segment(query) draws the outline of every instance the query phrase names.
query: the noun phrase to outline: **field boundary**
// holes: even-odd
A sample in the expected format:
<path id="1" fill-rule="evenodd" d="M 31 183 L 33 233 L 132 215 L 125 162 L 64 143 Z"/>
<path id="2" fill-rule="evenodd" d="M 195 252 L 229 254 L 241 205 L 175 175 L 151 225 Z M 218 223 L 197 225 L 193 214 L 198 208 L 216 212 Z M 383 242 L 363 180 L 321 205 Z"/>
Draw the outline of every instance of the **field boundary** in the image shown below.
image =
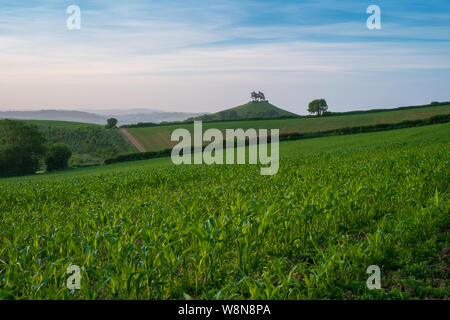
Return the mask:
<path id="1" fill-rule="evenodd" d="M 296 133 L 298 132 L 280 134 L 279 141 L 290 141 L 308 139 L 331 136 L 346 135 L 385 131 L 423 126 L 435 124 L 441 124 L 450 122 L 450 114 L 438 115 L 427 119 L 417 120 L 408 120 L 397 123 L 381 124 L 366 126 L 349 127 L 333 130 L 319 132 L 303 133 Z M 173 148 L 163 149 L 164 150 L 125 154 L 105 160 L 103 164 L 109 164 L 132 161 L 147 160 L 157 158 L 167 157 L 171 155 L 172 149 Z"/>

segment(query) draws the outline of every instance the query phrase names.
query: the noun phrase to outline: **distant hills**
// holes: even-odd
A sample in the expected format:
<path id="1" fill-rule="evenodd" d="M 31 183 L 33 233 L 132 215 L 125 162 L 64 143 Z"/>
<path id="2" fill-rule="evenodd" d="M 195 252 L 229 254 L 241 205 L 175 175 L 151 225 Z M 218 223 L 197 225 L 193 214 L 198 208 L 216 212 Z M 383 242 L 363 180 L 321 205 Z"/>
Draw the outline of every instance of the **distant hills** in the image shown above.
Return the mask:
<path id="1" fill-rule="evenodd" d="M 267 118 L 296 117 L 299 116 L 298 115 L 279 108 L 273 105 L 267 101 L 254 101 L 246 104 L 242 105 L 222 111 L 212 114 L 203 115 L 195 118 L 197 120 L 209 121 L 222 120 L 226 121 L 227 120 L 254 119 L 258 118 L 262 119 Z"/>
<path id="2" fill-rule="evenodd" d="M 201 120 L 205 122 L 209 122 L 241 120 L 256 120 L 298 118 L 304 117 L 277 107 L 267 101 L 254 101 L 235 107 L 211 114 L 199 113 L 173 112 L 169 112 L 153 109 L 121 109 L 99 110 L 94 113 L 87 110 L 50 110 L 28 111 L 0 111 L 0 119 L 38 120 L 74 122 L 81 123 L 102 125 L 106 124 L 108 118 L 117 118 L 119 122 L 117 126 L 134 127 L 148 127 L 162 125 L 177 124 L 183 122 L 193 122 L 193 120 Z M 324 116 L 339 116 L 374 113 L 430 107 L 448 106 L 450 102 L 433 102 L 428 105 L 399 107 L 394 109 L 382 109 L 364 110 L 341 112 L 327 112 Z"/>
<path id="3" fill-rule="evenodd" d="M 130 110 L 111 110 L 99 111 L 96 113 L 82 111 L 50 110 L 28 111 L 0 111 L 0 119 L 5 118 L 11 119 L 32 120 L 51 120 L 62 121 L 81 122 L 95 124 L 105 124 L 107 119 L 113 117 L 118 119 L 120 125 L 134 124 L 140 122 L 151 122 L 156 123 L 165 122 L 182 121 L 192 117 L 200 116 L 200 113 L 166 112 L 157 110 L 135 109 Z"/>
<path id="4" fill-rule="evenodd" d="M 68 110 L 50 110 L 28 111 L 0 111 L 0 119 L 39 120 L 64 121 L 87 123 L 105 125 L 108 118 L 117 118 L 119 122 L 118 126 L 128 125 L 132 125 L 140 123 L 166 123 L 179 122 L 187 120 L 198 120 L 209 121 L 257 119 L 289 117 L 296 117 L 297 115 L 279 108 L 271 104 L 267 101 L 259 101 L 257 102 L 252 102 L 212 114 L 175 112 L 166 112 L 158 110 L 146 109 L 132 109 L 126 110 L 118 109 L 104 110 L 95 112 Z"/>

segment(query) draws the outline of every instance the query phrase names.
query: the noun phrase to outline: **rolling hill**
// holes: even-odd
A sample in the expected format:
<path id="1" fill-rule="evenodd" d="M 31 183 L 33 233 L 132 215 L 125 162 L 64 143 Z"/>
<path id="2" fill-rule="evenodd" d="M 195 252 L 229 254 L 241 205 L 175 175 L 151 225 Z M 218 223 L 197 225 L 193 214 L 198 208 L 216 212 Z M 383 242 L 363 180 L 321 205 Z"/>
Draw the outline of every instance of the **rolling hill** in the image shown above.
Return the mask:
<path id="1" fill-rule="evenodd" d="M 295 117 L 299 115 L 286 111 L 275 106 L 266 101 L 260 102 L 252 102 L 212 114 L 205 115 L 197 117 L 196 120 L 210 121 L 223 120 L 223 121 L 228 120 L 249 119 L 260 118 L 268 118 L 291 117 Z"/>
<path id="2" fill-rule="evenodd" d="M 105 159 L 123 153 L 135 152 L 137 151 L 131 143 L 120 133 L 119 129 L 107 129 L 103 126 L 94 124 L 78 122 L 43 120 L 22 120 L 22 121 L 36 126 L 48 142 L 53 143 L 57 143 L 62 142 L 67 144 L 72 151 L 72 156 L 69 162 L 70 166 L 82 166 L 102 164 Z"/>
<path id="3" fill-rule="evenodd" d="M 348 127 L 366 126 L 370 125 L 396 123 L 408 120 L 417 120 L 429 118 L 436 115 L 450 114 L 450 105 L 444 105 L 442 106 L 427 106 L 418 108 L 404 109 L 398 109 L 390 111 L 376 112 L 372 111 L 363 113 L 323 117 L 298 118 L 238 121 L 209 122 L 203 123 L 204 130 L 211 128 L 216 128 L 222 130 L 223 132 L 227 129 L 239 128 L 246 129 L 250 128 L 261 129 L 280 129 L 280 133 L 303 133 L 333 130 Z M 165 126 L 161 126 L 137 128 L 128 128 L 127 131 L 144 147 L 146 151 L 157 151 L 172 147 L 177 143 L 170 141 L 171 132 L 179 128 L 186 128 L 193 133 L 193 123 L 182 123 Z M 255 107 L 248 104 L 237 107 L 238 111 L 244 112 L 249 109 L 253 109 Z"/>

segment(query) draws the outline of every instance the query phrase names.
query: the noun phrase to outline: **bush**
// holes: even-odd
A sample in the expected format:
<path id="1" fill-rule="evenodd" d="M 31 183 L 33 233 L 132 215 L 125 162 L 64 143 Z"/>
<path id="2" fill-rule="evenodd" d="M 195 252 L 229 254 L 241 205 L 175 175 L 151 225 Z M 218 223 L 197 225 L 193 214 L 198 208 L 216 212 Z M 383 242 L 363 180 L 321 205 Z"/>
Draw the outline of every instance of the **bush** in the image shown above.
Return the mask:
<path id="1" fill-rule="evenodd" d="M 308 112 L 317 114 L 319 116 L 323 115 L 324 113 L 328 111 L 328 107 L 327 103 L 325 99 L 316 99 L 309 103 L 308 108 Z"/>
<path id="2" fill-rule="evenodd" d="M 20 121 L 9 120 L 0 120 L 0 176 L 6 176 L 32 174 L 38 170 L 40 161 L 45 152 L 45 148 L 44 144 L 45 140 L 36 127 L 31 125 L 28 125 Z"/>
<path id="3" fill-rule="evenodd" d="M 45 162 L 47 169 L 47 171 L 51 171 L 66 168 L 68 165 L 68 161 L 72 155 L 72 151 L 70 149 L 67 145 L 62 143 L 57 143 L 59 144 L 54 144 L 49 147 L 45 158 Z"/>
<path id="4" fill-rule="evenodd" d="M 118 122 L 119 121 L 115 118 L 110 118 L 108 119 L 107 120 L 107 124 L 104 126 L 108 129 L 115 128 Z"/>

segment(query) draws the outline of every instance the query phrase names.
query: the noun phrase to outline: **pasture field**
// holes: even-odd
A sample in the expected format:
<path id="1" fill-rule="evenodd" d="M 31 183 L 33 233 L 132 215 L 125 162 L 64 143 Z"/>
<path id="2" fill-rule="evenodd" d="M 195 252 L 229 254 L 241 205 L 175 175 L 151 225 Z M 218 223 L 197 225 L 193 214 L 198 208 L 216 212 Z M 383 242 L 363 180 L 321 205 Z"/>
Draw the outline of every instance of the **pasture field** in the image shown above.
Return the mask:
<path id="1" fill-rule="evenodd" d="M 398 123 L 407 120 L 417 120 L 429 118 L 436 115 L 450 114 L 450 105 L 443 106 L 432 106 L 420 108 L 361 114 L 324 117 L 284 119 L 272 120 L 261 120 L 230 122 L 219 122 L 203 123 L 204 130 L 211 128 L 216 128 L 222 130 L 239 128 L 246 129 L 250 128 L 261 129 L 280 129 L 280 133 L 303 133 L 323 131 L 359 126 L 364 126 L 380 124 Z M 162 126 L 142 128 L 127 128 L 128 132 L 133 135 L 144 148 L 148 151 L 157 151 L 172 147 L 178 143 L 170 141 L 171 132 L 179 128 L 185 128 L 193 133 L 193 124 L 180 124 L 178 125 Z"/>
<path id="2" fill-rule="evenodd" d="M 28 177 L 0 179 L 0 298 L 7 299 L 362 299 L 387 299 L 446 298 L 450 294 L 448 273 L 450 241 L 449 182 L 450 123 L 391 131 L 285 142 L 280 144 L 280 172 L 273 176 L 260 176 L 258 167 L 249 165 L 219 166 L 173 166 L 168 158 L 65 171 Z M 71 263 L 82 267 L 81 289 L 72 293 L 65 286 L 67 268 Z M 377 264 L 382 270 L 382 290 L 368 290 L 366 268 Z"/>

